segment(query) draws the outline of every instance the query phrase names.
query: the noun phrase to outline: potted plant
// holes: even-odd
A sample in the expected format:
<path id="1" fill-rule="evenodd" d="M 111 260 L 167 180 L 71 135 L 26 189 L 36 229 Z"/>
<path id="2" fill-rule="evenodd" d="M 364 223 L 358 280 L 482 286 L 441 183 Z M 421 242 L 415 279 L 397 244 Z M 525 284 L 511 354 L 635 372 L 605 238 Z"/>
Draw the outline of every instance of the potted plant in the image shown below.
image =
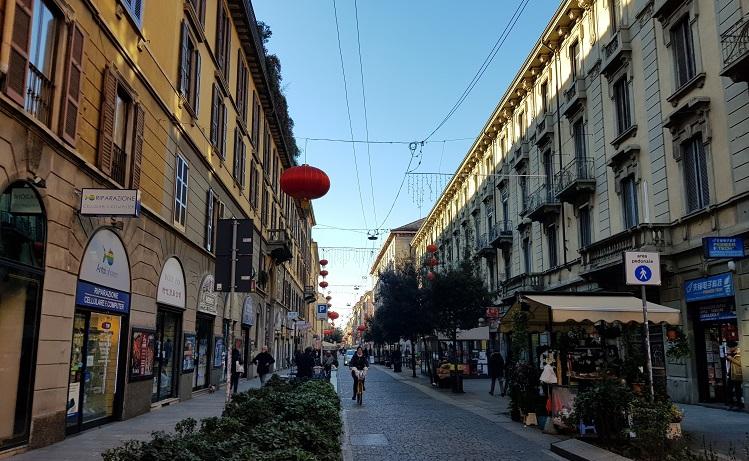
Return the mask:
<path id="1" fill-rule="evenodd" d="M 676 439 L 681 438 L 682 434 L 681 422 L 684 415 L 683 410 L 673 403 L 671 403 L 668 408 L 669 422 L 668 430 L 666 435 L 668 439 Z"/>
<path id="2" fill-rule="evenodd" d="M 622 364 L 622 376 L 631 387 L 635 394 L 641 394 L 646 382 L 643 363 L 643 359 L 639 356 L 631 355 L 626 358 Z"/>

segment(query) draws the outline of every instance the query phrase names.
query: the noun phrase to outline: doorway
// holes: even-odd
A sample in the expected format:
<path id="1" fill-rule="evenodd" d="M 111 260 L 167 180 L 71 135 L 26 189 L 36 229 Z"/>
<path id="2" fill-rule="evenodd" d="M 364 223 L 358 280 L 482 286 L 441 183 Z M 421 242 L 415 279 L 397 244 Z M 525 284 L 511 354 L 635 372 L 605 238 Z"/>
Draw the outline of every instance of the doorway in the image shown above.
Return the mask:
<path id="1" fill-rule="evenodd" d="M 213 331 L 213 318 L 198 314 L 196 317 L 196 351 L 195 368 L 193 384 L 193 389 L 197 390 L 205 388 L 210 385 L 211 359 L 211 339 Z"/>
<path id="2" fill-rule="evenodd" d="M 152 392 L 152 402 L 157 402 L 177 396 L 177 366 L 178 342 L 181 332 L 181 314 L 159 308 L 157 313 L 156 330 L 156 359 L 154 363 L 154 374 Z"/>

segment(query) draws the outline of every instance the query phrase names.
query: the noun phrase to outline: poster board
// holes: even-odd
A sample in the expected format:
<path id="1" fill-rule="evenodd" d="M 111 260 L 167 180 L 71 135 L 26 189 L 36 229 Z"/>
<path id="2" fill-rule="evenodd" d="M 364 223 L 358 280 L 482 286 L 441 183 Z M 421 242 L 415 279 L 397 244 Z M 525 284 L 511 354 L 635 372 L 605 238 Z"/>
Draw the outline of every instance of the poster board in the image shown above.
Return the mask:
<path id="1" fill-rule="evenodd" d="M 196 339 L 196 333 L 185 333 L 183 343 L 182 366 L 182 373 L 190 373 L 194 371 L 195 367 Z"/>
<path id="2" fill-rule="evenodd" d="M 130 355 L 129 369 L 130 381 L 139 381 L 153 378 L 154 372 L 155 349 L 156 343 L 156 330 L 140 328 L 133 328 L 131 332 Z"/>
<path id="3" fill-rule="evenodd" d="M 214 343 L 214 349 L 213 364 L 214 368 L 222 368 L 224 361 L 224 357 L 225 351 L 224 338 L 220 336 L 216 336 Z"/>

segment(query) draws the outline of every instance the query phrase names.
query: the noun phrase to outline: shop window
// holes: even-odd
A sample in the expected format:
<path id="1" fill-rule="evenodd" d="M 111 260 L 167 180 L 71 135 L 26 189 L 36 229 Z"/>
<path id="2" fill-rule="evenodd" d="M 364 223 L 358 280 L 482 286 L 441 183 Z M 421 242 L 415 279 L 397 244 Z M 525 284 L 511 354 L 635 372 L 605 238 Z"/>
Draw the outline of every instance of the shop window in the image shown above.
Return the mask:
<path id="1" fill-rule="evenodd" d="M 184 228 L 186 223 L 188 198 L 189 170 L 189 166 L 187 161 L 183 156 L 178 154 L 176 158 L 175 187 L 174 221 L 179 227 Z"/>
<path id="2" fill-rule="evenodd" d="M 634 176 L 631 175 L 624 178 L 621 182 L 621 191 L 623 215 L 624 228 L 627 229 L 638 226 L 638 213 L 637 192 L 637 188 Z"/>
<path id="3" fill-rule="evenodd" d="M 676 85 L 678 89 L 695 77 L 696 71 L 693 39 L 688 15 L 686 15 L 681 19 L 671 28 L 670 32 L 673 49 L 674 66 L 676 78 Z"/>
<path id="4" fill-rule="evenodd" d="M 685 179 L 685 188 L 687 203 L 687 212 L 691 212 L 705 208 L 709 205 L 710 198 L 707 169 L 707 161 L 701 133 L 698 134 L 684 142 L 681 146 L 682 151 L 683 167 Z"/>
<path id="5" fill-rule="evenodd" d="M 181 31 L 180 59 L 179 72 L 179 91 L 187 105 L 188 108 L 196 117 L 199 112 L 199 102 L 201 59 L 200 54 L 197 48 L 196 41 L 189 32 L 189 28 L 186 21 L 183 21 Z"/>

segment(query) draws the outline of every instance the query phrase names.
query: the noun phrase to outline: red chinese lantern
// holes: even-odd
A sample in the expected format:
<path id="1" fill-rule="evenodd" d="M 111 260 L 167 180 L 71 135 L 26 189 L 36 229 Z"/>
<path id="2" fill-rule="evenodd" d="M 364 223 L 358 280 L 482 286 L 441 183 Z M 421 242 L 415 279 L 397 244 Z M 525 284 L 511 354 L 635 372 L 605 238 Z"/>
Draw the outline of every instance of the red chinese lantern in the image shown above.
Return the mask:
<path id="1" fill-rule="evenodd" d="M 438 265 L 438 261 L 436 258 L 432 258 L 428 260 L 428 264 L 430 267 L 434 267 Z"/>
<path id="2" fill-rule="evenodd" d="M 330 181 L 327 175 L 320 169 L 305 164 L 300 166 L 290 167 L 283 171 L 280 177 L 280 187 L 286 194 L 305 203 L 311 200 L 319 198 L 325 195 L 328 191 L 330 187 Z"/>
<path id="3" fill-rule="evenodd" d="M 325 281 L 321 281 L 319 284 L 320 287 L 324 289 L 325 288 L 327 288 L 329 284 Z"/>
<path id="4" fill-rule="evenodd" d="M 329 295 L 324 298 L 328 301 L 330 301 L 332 298 L 333 297 Z"/>
<path id="5" fill-rule="evenodd" d="M 362 332 L 366 330 L 366 326 L 364 325 L 359 325 L 357 328 L 358 331 Z"/>
<path id="6" fill-rule="evenodd" d="M 333 311 L 329 311 L 327 315 L 332 320 L 336 320 L 338 317 L 339 319 L 339 314 L 337 312 Z"/>
<path id="7" fill-rule="evenodd" d="M 320 265 L 324 267 L 328 265 L 328 260 L 326 259 L 321 259 L 319 262 Z"/>
<path id="8" fill-rule="evenodd" d="M 322 270 L 321 269 L 320 274 L 322 277 L 325 277 L 330 274 L 329 273 L 327 270 Z"/>
<path id="9" fill-rule="evenodd" d="M 333 332 L 334 331 L 330 329 L 326 329 L 324 330 L 323 331 L 324 335 L 331 335 Z"/>
<path id="10" fill-rule="evenodd" d="M 428 246 L 427 244 L 426 250 L 427 252 L 432 254 L 436 253 L 438 248 L 437 247 L 435 244 L 429 244 Z"/>
<path id="11" fill-rule="evenodd" d="M 428 272 L 426 276 L 429 281 L 431 281 L 435 280 L 436 276 L 434 272 L 430 271 L 431 272 Z"/>

